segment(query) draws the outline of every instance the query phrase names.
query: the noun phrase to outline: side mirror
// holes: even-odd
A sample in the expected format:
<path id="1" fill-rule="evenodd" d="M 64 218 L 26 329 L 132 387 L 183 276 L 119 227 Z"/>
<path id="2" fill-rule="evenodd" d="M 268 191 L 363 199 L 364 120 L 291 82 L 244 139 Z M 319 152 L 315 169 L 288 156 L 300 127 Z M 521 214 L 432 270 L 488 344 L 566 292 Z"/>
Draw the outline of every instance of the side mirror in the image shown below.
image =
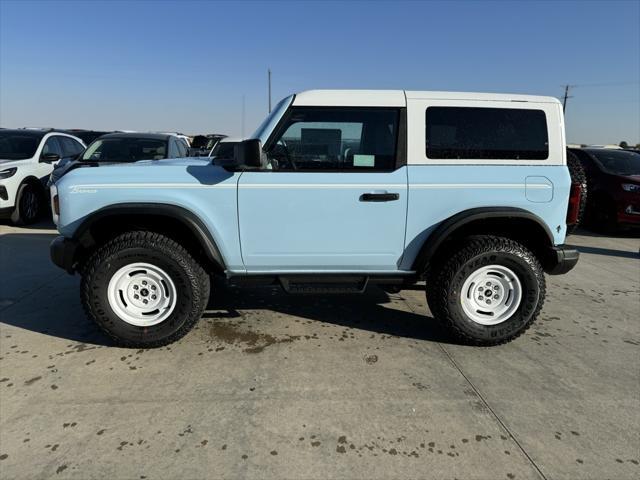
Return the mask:
<path id="1" fill-rule="evenodd" d="M 251 139 L 240 142 L 236 147 L 236 158 L 239 165 L 254 168 L 260 168 L 263 164 L 263 154 L 260 140 L 256 139 Z"/>
<path id="2" fill-rule="evenodd" d="M 59 154 L 53 153 L 49 153 L 45 154 L 41 154 L 40 161 L 46 163 L 52 163 L 57 162 L 61 158 Z"/>

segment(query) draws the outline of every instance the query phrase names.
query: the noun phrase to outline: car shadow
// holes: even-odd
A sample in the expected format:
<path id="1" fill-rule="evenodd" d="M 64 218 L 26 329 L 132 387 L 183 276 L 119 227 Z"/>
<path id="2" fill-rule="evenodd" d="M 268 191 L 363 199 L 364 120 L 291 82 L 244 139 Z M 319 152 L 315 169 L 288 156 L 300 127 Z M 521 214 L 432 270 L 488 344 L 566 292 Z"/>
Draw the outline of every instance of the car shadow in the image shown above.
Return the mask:
<path id="1" fill-rule="evenodd" d="M 19 228 L 22 230 L 35 230 L 50 229 L 55 231 L 55 225 L 50 218 L 40 220 L 32 224 L 28 225 L 22 225 L 17 227 L 7 218 L 2 218 L 0 221 L 0 226 L 4 225 L 10 227 Z"/>
<path id="2" fill-rule="evenodd" d="M 567 244 L 567 247 L 573 248 L 577 249 L 580 253 L 585 253 L 592 254 L 615 257 L 636 259 L 640 258 L 640 252 L 634 252 L 619 250 L 604 248 L 597 247 L 579 246 L 575 245 Z"/>
<path id="3" fill-rule="evenodd" d="M 282 291 L 280 287 L 235 287 L 216 280 L 212 287 L 211 300 L 202 322 L 239 318 L 241 310 L 263 311 L 267 314 L 274 312 L 289 316 L 283 322 L 302 319 L 396 337 L 447 343 L 457 343 L 435 320 L 424 313 L 410 311 L 398 294 L 392 294 L 372 285 L 362 294 L 338 295 L 290 295 Z M 2 269 L 12 273 L 10 278 L 0 279 L 0 306 L 0 322 L 33 332 L 84 344 L 110 346 L 114 343 L 92 322 L 85 316 L 79 301 L 79 278 L 69 276 L 50 263 L 48 246 L 55 233 L 33 233 L 20 229 L 21 233 L 12 231 L 2 236 Z M 258 325 L 244 324 L 243 328 L 255 329 Z M 46 296 L 37 293 L 46 291 Z"/>
<path id="4" fill-rule="evenodd" d="M 394 299 L 403 302 L 397 294 L 389 294 L 380 288 L 371 285 L 363 294 L 333 295 L 292 295 L 284 293 L 280 287 L 263 287 L 241 288 L 218 283 L 214 287 L 209 305 L 202 319 L 212 320 L 242 317 L 238 310 L 264 310 L 298 318 L 395 337 L 452 344 L 460 343 L 452 336 L 433 318 L 424 313 L 417 313 L 403 309 L 393 308 Z"/>

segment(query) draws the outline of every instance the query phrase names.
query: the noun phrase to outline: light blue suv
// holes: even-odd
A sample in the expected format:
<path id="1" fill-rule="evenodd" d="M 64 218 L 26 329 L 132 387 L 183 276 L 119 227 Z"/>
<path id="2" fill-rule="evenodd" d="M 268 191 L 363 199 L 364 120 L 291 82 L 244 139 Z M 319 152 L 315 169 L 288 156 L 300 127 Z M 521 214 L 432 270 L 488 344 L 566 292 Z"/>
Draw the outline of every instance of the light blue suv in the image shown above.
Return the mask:
<path id="1" fill-rule="evenodd" d="M 66 270 L 82 274 L 81 297 L 87 314 L 121 346 L 155 347 L 171 343 L 186 334 L 200 318 L 210 296 L 210 275 L 218 275 L 236 283 L 280 284 L 286 292 L 323 294 L 363 292 L 370 283 L 396 288 L 424 279 L 430 311 L 463 342 L 479 345 L 499 344 L 517 337 L 531 325 L 542 308 L 545 294 L 545 274 L 567 273 L 578 261 L 578 251 L 564 247 L 570 191 L 562 109 L 555 98 L 515 95 L 401 91 L 312 91 L 296 94 L 282 100 L 249 140 L 236 144 L 232 158 L 166 160 L 74 169 L 52 188 L 52 206 L 60 235 L 50 246 L 53 262 Z"/>

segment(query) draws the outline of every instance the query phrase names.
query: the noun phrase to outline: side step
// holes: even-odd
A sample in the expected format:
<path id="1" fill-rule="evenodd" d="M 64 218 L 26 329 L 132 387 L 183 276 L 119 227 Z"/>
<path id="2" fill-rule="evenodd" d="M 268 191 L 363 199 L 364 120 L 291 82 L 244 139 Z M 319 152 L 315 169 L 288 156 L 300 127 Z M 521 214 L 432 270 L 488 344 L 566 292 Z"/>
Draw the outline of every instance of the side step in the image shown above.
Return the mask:
<path id="1" fill-rule="evenodd" d="M 317 276 L 284 276 L 279 278 L 282 287 L 287 293 L 296 294 L 337 294 L 362 293 L 365 291 L 368 281 L 368 276 L 332 276 L 321 275 Z"/>

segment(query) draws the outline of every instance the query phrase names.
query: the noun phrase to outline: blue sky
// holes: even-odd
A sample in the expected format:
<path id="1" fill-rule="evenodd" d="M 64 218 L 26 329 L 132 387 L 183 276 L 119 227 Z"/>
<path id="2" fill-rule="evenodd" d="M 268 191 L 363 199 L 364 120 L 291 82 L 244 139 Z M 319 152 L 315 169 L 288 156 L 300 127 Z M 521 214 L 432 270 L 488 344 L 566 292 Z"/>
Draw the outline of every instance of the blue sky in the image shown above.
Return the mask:
<path id="1" fill-rule="evenodd" d="M 106 129 L 167 130 L 189 133 L 216 132 L 242 134 L 242 101 L 245 97 L 245 133 L 250 134 L 267 112 L 266 70 L 272 67 L 274 102 L 290 93 L 313 88 L 383 88 L 508 92 L 562 96 L 562 83 L 576 84 L 567 108 L 567 137 L 573 143 L 640 143 L 640 1 L 574 2 L 325 2 L 89 1 L 46 2 L 0 0 L 0 125 L 6 127 L 29 126 Z"/>

